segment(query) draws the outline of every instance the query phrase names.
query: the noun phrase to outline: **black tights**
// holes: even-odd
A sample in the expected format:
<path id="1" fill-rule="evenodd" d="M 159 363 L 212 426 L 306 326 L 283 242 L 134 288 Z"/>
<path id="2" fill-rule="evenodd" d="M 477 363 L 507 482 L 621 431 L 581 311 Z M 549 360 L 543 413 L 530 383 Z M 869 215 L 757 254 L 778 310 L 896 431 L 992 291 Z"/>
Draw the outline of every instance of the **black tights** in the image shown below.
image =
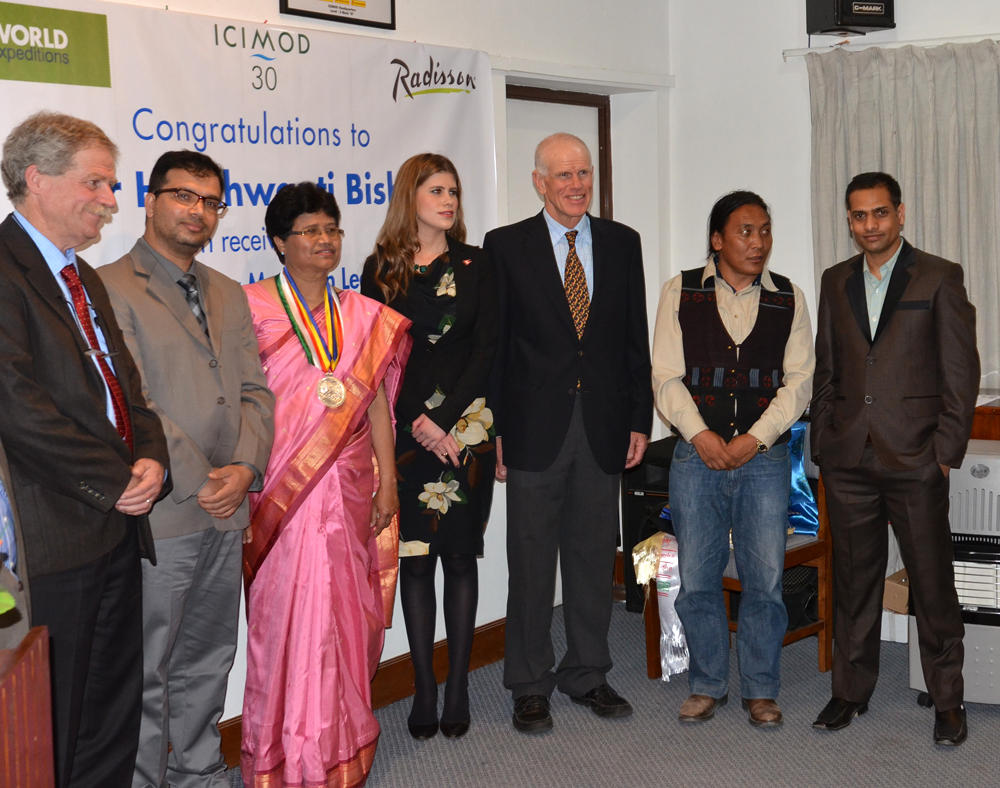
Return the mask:
<path id="1" fill-rule="evenodd" d="M 437 720 L 437 686 L 433 669 L 433 652 L 436 616 L 435 576 L 437 554 L 412 556 L 400 559 L 400 590 L 402 607 L 415 677 L 415 693 L 409 721 L 415 724 L 428 724 Z M 469 720 L 468 673 L 478 599 L 478 568 L 476 555 L 442 555 L 441 559 L 444 575 L 444 608 L 449 666 L 442 719 L 452 723 Z"/>

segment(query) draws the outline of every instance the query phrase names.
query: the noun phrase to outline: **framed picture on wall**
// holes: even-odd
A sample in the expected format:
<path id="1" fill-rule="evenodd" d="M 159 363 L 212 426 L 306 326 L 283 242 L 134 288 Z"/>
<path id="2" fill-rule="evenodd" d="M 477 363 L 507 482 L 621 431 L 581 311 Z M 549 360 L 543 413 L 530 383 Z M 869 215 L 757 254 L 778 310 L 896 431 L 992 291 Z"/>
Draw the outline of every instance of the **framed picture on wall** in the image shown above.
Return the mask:
<path id="1" fill-rule="evenodd" d="M 395 0 L 279 0 L 279 9 L 281 13 L 394 30 L 396 26 L 395 21 Z"/>

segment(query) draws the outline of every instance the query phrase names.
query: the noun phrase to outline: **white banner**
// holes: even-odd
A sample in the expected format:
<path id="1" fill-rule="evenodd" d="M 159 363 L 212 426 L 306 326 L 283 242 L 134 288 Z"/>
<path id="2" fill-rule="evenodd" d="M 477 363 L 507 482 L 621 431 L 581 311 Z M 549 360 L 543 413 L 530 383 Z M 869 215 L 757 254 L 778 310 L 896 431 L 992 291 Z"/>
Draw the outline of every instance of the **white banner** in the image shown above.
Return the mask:
<path id="1" fill-rule="evenodd" d="M 383 221 L 394 174 L 406 157 L 426 150 L 444 154 L 454 162 L 462 178 L 464 208 L 470 243 L 479 243 L 497 215 L 490 65 L 485 53 L 105 3 L 85 0 L 71 3 L 0 4 L 0 139 L 32 112 L 48 108 L 83 117 L 97 123 L 120 146 L 118 212 L 99 242 L 82 254 L 94 266 L 114 261 L 143 233 L 143 201 L 150 171 L 159 154 L 186 147 L 206 153 L 223 167 L 226 177 L 225 201 L 232 206 L 199 259 L 241 281 L 272 275 L 280 268 L 264 229 L 265 206 L 282 183 L 309 180 L 332 192 L 341 207 L 346 234 L 341 266 L 335 276 L 337 286 L 357 289 L 362 264 Z M 2 215 L 11 209 L 5 195 L 0 195 Z"/>

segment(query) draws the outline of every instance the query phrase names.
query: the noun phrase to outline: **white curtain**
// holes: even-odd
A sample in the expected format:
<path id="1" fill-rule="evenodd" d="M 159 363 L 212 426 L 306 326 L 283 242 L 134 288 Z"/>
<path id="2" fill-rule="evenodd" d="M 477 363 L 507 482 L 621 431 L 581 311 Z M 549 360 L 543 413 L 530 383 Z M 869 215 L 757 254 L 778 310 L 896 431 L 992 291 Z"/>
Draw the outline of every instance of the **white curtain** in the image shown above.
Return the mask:
<path id="1" fill-rule="evenodd" d="M 847 228 L 844 192 L 851 176 L 876 169 L 892 174 L 901 184 L 906 213 L 904 236 L 916 247 L 962 264 L 971 301 L 977 306 L 977 334 L 985 389 L 1000 389 L 1000 45 L 991 40 L 970 44 L 952 44 L 931 48 L 909 47 L 807 55 L 812 115 L 812 206 L 814 257 L 818 287 L 820 271 L 857 253 Z"/>

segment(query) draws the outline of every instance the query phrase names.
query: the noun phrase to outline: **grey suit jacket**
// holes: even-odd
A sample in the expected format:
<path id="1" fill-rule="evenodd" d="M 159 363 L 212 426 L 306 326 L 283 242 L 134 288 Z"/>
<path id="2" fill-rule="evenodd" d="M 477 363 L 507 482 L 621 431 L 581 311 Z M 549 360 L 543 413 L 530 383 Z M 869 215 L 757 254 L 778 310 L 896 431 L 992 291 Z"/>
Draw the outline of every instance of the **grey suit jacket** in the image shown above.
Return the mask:
<path id="1" fill-rule="evenodd" d="M 225 520 L 214 519 L 199 506 L 196 496 L 212 468 L 243 462 L 264 473 L 272 444 L 274 397 L 266 385 L 246 295 L 236 281 L 195 260 L 192 269 L 198 280 L 211 338 L 206 337 L 186 301 L 184 292 L 150 246 L 141 237 L 128 254 L 99 270 L 127 344 L 141 373 L 144 395 L 151 408 L 159 415 L 167 438 L 173 484 L 173 493 L 155 506 L 150 516 L 154 539 L 182 536 L 212 527 L 222 530 L 244 529 L 249 523 L 248 503 L 245 499 L 236 514 Z"/>
<path id="2" fill-rule="evenodd" d="M 13 595 L 16 605 L 15 609 L 5 614 L 0 614 L 0 649 L 15 648 L 27 633 L 29 628 L 28 623 L 30 619 L 30 599 L 28 595 L 28 580 L 24 556 L 24 540 L 20 525 L 12 482 L 5 452 L 0 443 L 0 480 L 8 494 L 14 518 L 15 538 L 19 554 L 16 578 L 6 567 L 0 567 L 0 590 L 6 590 Z"/>
<path id="3" fill-rule="evenodd" d="M 814 459 L 820 466 L 853 467 L 858 463 L 869 437 L 881 461 L 891 468 L 908 469 L 932 462 L 959 468 L 966 450 L 981 376 L 975 336 L 975 309 L 966 297 L 961 266 L 921 251 L 904 242 L 893 271 L 875 335 L 870 332 L 862 270 L 863 254 L 824 271 L 819 302 L 811 438 Z"/>

